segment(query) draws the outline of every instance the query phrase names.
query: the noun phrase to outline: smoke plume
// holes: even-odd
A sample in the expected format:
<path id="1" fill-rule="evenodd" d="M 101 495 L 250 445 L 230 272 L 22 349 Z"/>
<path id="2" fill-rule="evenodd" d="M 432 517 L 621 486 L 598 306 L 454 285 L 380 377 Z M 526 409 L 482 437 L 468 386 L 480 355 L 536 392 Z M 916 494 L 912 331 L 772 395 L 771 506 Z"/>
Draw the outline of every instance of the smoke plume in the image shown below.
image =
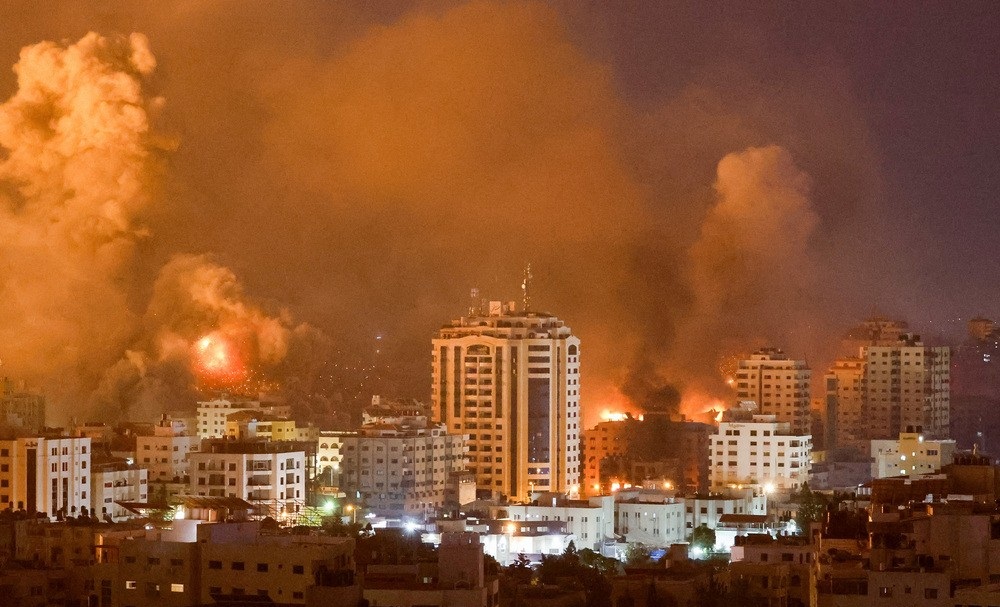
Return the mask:
<path id="1" fill-rule="evenodd" d="M 0 354 L 7 372 L 59 390 L 59 406 L 81 403 L 132 415 L 188 404 L 199 381 L 230 372 L 226 360 L 247 364 L 247 380 L 283 382 L 318 373 L 332 340 L 353 356 L 335 368 L 367 379 L 373 365 L 356 361 L 379 357 L 395 395 L 428 398 L 429 340 L 439 325 L 463 312 L 470 286 L 496 299 L 515 299 L 522 266 L 533 263 L 535 307 L 560 315 L 583 340 L 583 400 L 589 424 L 601 409 L 630 404 L 671 410 L 699 395 L 726 398 L 719 366 L 728 356 L 769 342 L 797 355 L 812 351 L 837 314 L 817 311 L 810 301 L 822 300 L 829 309 L 845 308 L 840 294 L 815 275 L 841 276 L 858 251 L 844 247 L 843 233 L 863 234 L 863 210 L 878 190 L 877 161 L 843 72 L 821 60 L 783 69 L 776 85 L 710 54 L 678 66 L 667 87 L 641 99 L 626 87 L 620 65 L 580 39 L 576 2 L 558 9 L 537 2 L 475 2 L 437 5 L 304 2 L 235 13 L 217 2 L 123 3 L 113 12 L 84 9 L 43 14 L 25 7 L 0 51 L 11 56 L 25 46 L 0 115 L 0 262 Z M 294 383 L 303 395 L 318 393 L 308 381 Z"/>

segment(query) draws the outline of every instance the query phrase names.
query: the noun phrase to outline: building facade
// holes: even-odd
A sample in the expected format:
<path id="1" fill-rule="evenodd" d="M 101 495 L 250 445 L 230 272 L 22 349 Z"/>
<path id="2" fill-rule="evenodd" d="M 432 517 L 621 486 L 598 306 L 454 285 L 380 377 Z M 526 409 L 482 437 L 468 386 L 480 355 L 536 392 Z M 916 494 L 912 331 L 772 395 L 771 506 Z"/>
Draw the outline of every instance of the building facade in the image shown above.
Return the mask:
<path id="1" fill-rule="evenodd" d="M 444 507 L 450 479 L 453 474 L 466 469 L 466 454 L 465 435 L 448 433 L 442 423 L 425 428 L 407 428 L 399 426 L 379 425 L 364 427 L 355 435 L 345 435 L 338 438 L 343 456 L 340 463 L 339 488 L 350 497 L 357 497 L 363 500 L 365 508 L 384 516 L 430 516 Z"/>
<path id="2" fill-rule="evenodd" d="M 24 509 L 29 512 L 42 512 L 52 516 L 65 515 L 78 515 L 84 507 L 89 511 L 91 507 L 90 480 L 91 444 L 90 438 L 58 438 L 28 437 L 0 441 L 0 508 Z"/>
<path id="3" fill-rule="evenodd" d="M 797 490 L 808 481 L 810 467 L 811 435 L 795 434 L 787 423 L 778 421 L 774 415 L 752 414 L 746 411 L 736 409 L 725 412 L 716 435 L 712 437 L 710 473 L 712 489 L 717 490 L 738 486 L 755 485 L 781 491 Z"/>
<path id="4" fill-rule="evenodd" d="M 952 463 L 956 449 L 956 441 L 950 439 L 942 440 L 926 439 L 920 431 L 912 431 L 899 434 L 898 440 L 871 440 L 872 478 L 880 478 L 938 473 L 944 466 Z"/>
<path id="5" fill-rule="evenodd" d="M 862 348 L 862 357 L 865 361 L 863 418 L 871 439 L 891 439 L 906 431 L 907 427 L 921 427 L 926 435 L 933 438 L 948 438 L 950 423 L 950 349 L 946 347 L 930 347 L 923 344 L 918 335 L 904 334 L 896 344 L 867 346 Z"/>
<path id="6" fill-rule="evenodd" d="M 756 352 L 748 359 L 740 361 L 736 376 L 736 385 L 737 397 L 740 401 L 754 401 L 758 406 L 760 413 L 774 415 L 778 421 L 788 423 L 793 432 L 801 435 L 810 434 L 810 389 L 811 371 L 804 361 L 790 360 L 780 349 L 766 348 Z"/>
<path id="7" fill-rule="evenodd" d="M 547 314 L 515 311 L 494 301 L 488 314 L 475 314 L 455 320 L 441 329 L 433 340 L 432 413 L 435 420 L 446 424 L 449 431 L 469 434 L 470 469 L 475 473 L 480 491 L 526 499 L 532 491 L 578 492 L 582 471 L 580 444 L 580 342 L 562 320 Z"/>
<path id="8" fill-rule="evenodd" d="M 191 471 L 189 491 L 192 495 L 241 498 L 252 504 L 258 514 L 265 514 L 282 520 L 295 519 L 306 502 L 306 484 L 307 478 L 306 451 L 301 444 L 264 441 L 235 441 L 222 439 L 203 441 L 200 451 L 189 453 Z"/>

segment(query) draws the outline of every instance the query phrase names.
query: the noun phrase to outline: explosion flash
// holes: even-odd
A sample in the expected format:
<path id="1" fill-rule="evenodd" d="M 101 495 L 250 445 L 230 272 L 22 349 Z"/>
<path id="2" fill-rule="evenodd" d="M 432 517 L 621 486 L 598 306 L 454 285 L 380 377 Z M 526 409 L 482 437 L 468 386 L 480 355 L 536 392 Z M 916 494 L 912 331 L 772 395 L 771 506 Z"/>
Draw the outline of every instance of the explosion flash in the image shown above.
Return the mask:
<path id="1" fill-rule="evenodd" d="M 194 344 L 194 355 L 196 370 L 201 380 L 206 383 L 227 385 L 242 382 L 246 379 L 247 375 L 246 369 L 232 344 L 224 337 L 215 332 L 202 337 Z"/>

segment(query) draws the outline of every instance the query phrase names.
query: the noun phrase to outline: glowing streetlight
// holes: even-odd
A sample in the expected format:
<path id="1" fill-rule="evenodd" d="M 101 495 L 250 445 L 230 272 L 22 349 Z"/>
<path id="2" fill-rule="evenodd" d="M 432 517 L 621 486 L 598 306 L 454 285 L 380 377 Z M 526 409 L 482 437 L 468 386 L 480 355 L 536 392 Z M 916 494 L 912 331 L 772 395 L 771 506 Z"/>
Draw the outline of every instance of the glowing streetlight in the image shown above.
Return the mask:
<path id="1" fill-rule="evenodd" d="M 356 509 L 354 505 L 349 504 L 345 506 L 345 510 L 350 513 L 351 513 L 352 519 L 352 524 L 356 524 Z"/>

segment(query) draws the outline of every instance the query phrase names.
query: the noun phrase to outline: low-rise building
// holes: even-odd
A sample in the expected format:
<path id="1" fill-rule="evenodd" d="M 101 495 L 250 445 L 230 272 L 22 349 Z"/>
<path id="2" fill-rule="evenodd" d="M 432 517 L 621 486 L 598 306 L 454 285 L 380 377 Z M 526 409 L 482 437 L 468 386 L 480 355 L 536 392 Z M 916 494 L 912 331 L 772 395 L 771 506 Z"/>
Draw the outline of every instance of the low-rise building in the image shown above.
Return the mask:
<path id="1" fill-rule="evenodd" d="M 306 448 L 300 443 L 255 440 L 239 441 L 219 439 L 203 441 L 199 452 L 189 453 L 191 472 L 189 491 L 192 495 L 241 498 L 253 504 L 258 514 L 266 514 L 280 520 L 296 519 L 306 502 Z"/>
<path id="2" fill-rule="evenodd" d="M 900 433 L 898 440 L 871 440 L 871 473 L 873 478 L 882 478 L 936 473 L 953 461 L 956 450 L 956 441 L 949 439 L 941 439 L 933 440 L 925 437 L 918 428 L 908 428 L 908 432 Z"/>
<path id="3" fill-rule="evenodd" d="M 499 519 L 507 518 L 518 524 L 523 521 L 556 521 L 565 522 L 567 532 L 572 535 L 577 549 L 588 548 L 599 552 L 605 541 L 614 538 L 615 528 L 615 501 L 613 496 L 599 496 L 581 500 L 575 500 L 559 494 L 546 492 L 534 494 L 535 500 L 529 504 L 508 504 L 494 509 L 495 517 Z"/>
<path id="4" fill-rule="evenodd" d="M 92 501 L 94 513 L 106 522 L 120 522 L 134 517 L 134 512 L 124 507 L 121 503 L 142 503 L 148 501 L 149 489 L 146 469 L 121 459 L 94 460 L 91 478 Z"/>

